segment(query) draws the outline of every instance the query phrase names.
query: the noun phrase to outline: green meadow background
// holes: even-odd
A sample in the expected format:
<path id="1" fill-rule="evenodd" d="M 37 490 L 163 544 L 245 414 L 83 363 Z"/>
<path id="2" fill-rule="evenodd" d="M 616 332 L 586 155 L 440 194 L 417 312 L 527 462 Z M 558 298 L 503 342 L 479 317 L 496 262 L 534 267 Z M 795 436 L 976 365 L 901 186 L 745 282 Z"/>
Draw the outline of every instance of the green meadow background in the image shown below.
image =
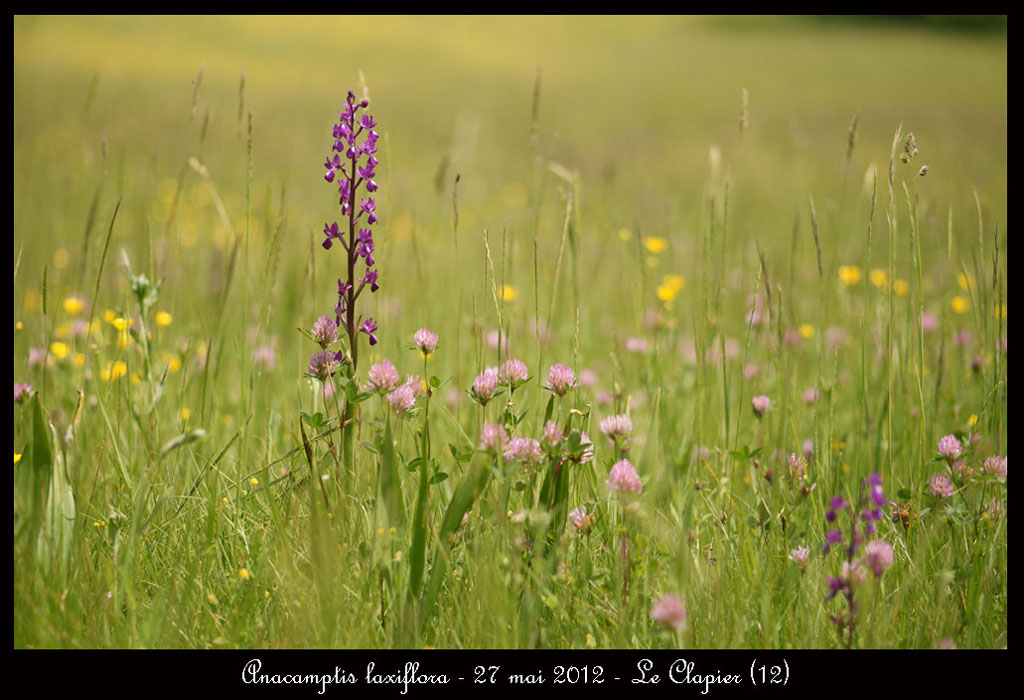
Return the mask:
<path id="1" fill-rule="evenodd" d="M 853 647 L 1004 647 L 1007 627 L 1005 478 L 958 482 L 955 497 L 941 501 L 928 492 L 939 437 L 955 432 L 971 445 L 964 458 L 977 474 L 988 455 L 1006 455 L 1007 45 L 1005 23 L 690 17 L 14 17 L 13 381 L 32 383 L 40 401 L 14 405 L 14 644 L 19 647 L 835 647 L 847 644 L 830 619 L 842 606 L 823 600 L 841 557 L 820 555 L 828 500 L 880 472 L 889 497 L 909 506 L 907 527 L 887 509 L 878 534 L 896 549 L 893 567 L 865 584 Z M 388 357 L 401 372 L 443 380 L 430 405 L 432 444 L 444 479 L 430 486 L 426 520 L 433 537 L 468 463 L 454 457 L 476 447 L 482 423 L 499 420 L 504 396 L 481 411 L 464 392 L 478 373 L 502 359 L 486 338 L 493 329 L 529 367 L 532 381 L 515 395 L 519 434 L 539 438 L 549 394 L 539 387 L 556 361 L 597 378 L 558 403 L 593 439 L 595 460 L 575 469 L 568 502 L 598 515 L 590 536 L 561 533 L 550 567 L 531 560 L 538 475 L 513 475 L 508 510 L 528 513 L 509 522 L 494 479 L 458 533 L 434 611 L 409 592 L 409 532 L 381 519 L 374 440 L 386 415 L 381 400 L 364 403 L 354 474 L 335 472 L 325 439 L 314 443 L 331 514 L 325 519 L 302 448 L 299 412 L 336 412 L 304 373 L 314 346 L 299 331 L 333 309 L 343 251 L 321 249 L 323 224 L 340 218 L 336 189 L 322 181 L 333 126 L 348 90 L 368 93 L 381 136 L 375 237 L 382 289 L 359 305 L 380 324 L 380 344 L 360 347 L 359 380 L 372 362 Z M 642 496 L 625 510 L 604 488 L 613 453 L 597 422 L 628 410 L 634 427 L 630 457 L 645 484 Z M 686 630 L 664 631 L 648 615 L 665 592 L 686 600 Z M 806 497 L 784 479 L 788 456 L 813 441 Z M 402 465 L 413 460 L 422 413 L 395 428 Z M 162 286 L 142 316 L 123 266 Z M 424 325 L 440 335 L 440 346 L 425 365 L 409 344 Z M 61 527 L 38 506 L 66 485 Z M 411 513 L 420 477 L 402 468 L 404 500 Z M 754 293 L 765 297 L 761 323 L 747 323 Z M 909 131 L 920 150 L 908 165 L 899 161 Z M 759 421 L 749 403 L 761 393 L 773 406 Z M 805 568 L 787 557 L 801 543 L 813 550 Z M 133 318 L 149 337 L 127 336 L 117 322 Z M 429 541 L 427 576 L 438 566 L 441 542 Z M 935 318 L 936 330 L 921 332 L 921 311 Z"/>

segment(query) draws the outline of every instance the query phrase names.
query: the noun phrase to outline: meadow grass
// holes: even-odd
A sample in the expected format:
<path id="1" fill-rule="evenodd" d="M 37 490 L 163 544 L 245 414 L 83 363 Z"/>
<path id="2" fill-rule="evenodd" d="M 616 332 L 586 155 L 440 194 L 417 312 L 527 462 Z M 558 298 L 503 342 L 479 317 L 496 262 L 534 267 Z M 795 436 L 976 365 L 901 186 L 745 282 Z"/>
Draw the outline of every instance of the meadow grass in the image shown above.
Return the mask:
<path id="1" fill-rule="evenodd" d="M 14 407 L 14 642 L 16 647 L 867 647 L 1001 647 L 1006 645 L 1006 479 L 986 472 L 985 459 L 1007 453 L 1006 37 L 771 19 L 761 28 L 709 18 L 352 18 L 17 18 L 14 23 L 14 380 L 36 391 Z M 360 311 L 380 323 L 379 345 L 361 341 L 355 395 L 365 387 L 367 368 L 382 359 L 437 385 L 412 416 L 396 417 L 383 397 L 361 397 L 353 441 L 338 431 L 348 403 L 343 375 L 325 386 L 303 375 L 315 346 L 301 332 L 334 307 L 344 251 L 321 249 L 322 225 L 339 218 L 337 197 L 321 180 L 334 115 L 363 80 L 381 133 L 376 251 L 382 290 L 360 299 Z M 845 611 L 842 595 L 825 601 L 843 555 L 822 553 L 833 496 L 856 502 L 862 483 L 877 471 L 888 501 L 875 535 L 895 550 L 892 565 L 857 586 L 853 634 L 832 622 Z M 503 422 L 515 435 L 540 439 L 549 413 L 590 443 L 594 460 L 569 465 L 563 494 L 544 461 L 531 471 L 478 450 L 483 425 Z M 513 356 L 527 363 L 530 381 L 481 407 L 466 394 L 477 375 Z M 643 482 L 642 494 L 623 499 L 605 487 L 611 465 L 627 455 Z M 667 593 L 685 600 L 686 627 L 672 630 L 652 619 L 652 606 Z M 583 385 L 556 399 L 542 387 L 556 362 L 571 367 Z M 631 416 L 629 444 L 603 436 L 598 423 L 615 413 Z M 954 473 L 936 446 L 949 433 L 962 438 L 965 466 Z M 324 25 L 366 38 L 368 48 L 322 44 Z M 597 517 L 587 535 L 566 521 L 567 509 L 582 507 Z M 441 338 L 427 357 L 409 346 L 423 326 Z M 933 495 L 934 474 L 949 473 L 954 494 Z M 771 399 L 763 416 L 751 408 L 758 394 Z M 811 552 L 802 565 L 790 556 L 801 544 Z M 806 452 L 805 479 L 790 468 Z"/>

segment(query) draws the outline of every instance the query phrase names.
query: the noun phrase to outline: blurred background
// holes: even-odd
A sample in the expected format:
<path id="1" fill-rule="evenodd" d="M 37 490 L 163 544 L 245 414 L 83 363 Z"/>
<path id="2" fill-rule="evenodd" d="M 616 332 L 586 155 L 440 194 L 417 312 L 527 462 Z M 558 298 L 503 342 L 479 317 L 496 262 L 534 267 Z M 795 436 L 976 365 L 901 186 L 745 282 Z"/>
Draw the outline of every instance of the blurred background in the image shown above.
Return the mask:
<path id="1" fill-rule="evenodd" d="M 16 284 L 15 314 L 35 309 L 39 276 L 45 264 L 62 292 L 83 292 L 97 266 L 102 229 L 119 195 L 124 197 L 112 246 L 125 249 L 155 276 L 167 279 L 163 299 L 208 302 L 222 289 L 226 250 L 245 227 L 248 117 L 252 113 L 252 181 L 248 273 L 258 285 L 274 229 L 281 223 L 281 276 L 276 291 L 305 323 L 333 305 L 328 258 L 318 249 L 323 222 L 338 218 L 336 196 L 321 178 L 332 126 L 347 91 L 365 82 L 382 137 L 377 241 L 385 290 L 376 299 L 381 317 L 413 304 L 416 328 L 450 307 L 425 304 L 452 283 L 482 285 L 482 231 L 505 238 L 507 283 L 526 289 L 532 272 L 533 238 L 537 237 L 540 282 L 551 281 L 564 218 L 567 174 L 576 173 L 578 232 L 586 246 L 581 293 L 602 298 L 597 285 L 614 278 L 623 264 L 618 242 L 632 231 L 665 239 L 667 251 L 647 259 L 652 271 L 697 276 L 700 235 L 730 189 L 729 242 L 723 257 L 731 282 L 748 289 L 759 242 L 778 265 L 815 265 L 808 219 L 808 196 L 815 197 L 829 267 L 864 254 L 872 174 L 883 194 L 893 131 L 914 131 L 930 173 L 919 185 L 926 257 L 947 246 L 947 233 L 966 247 L 977 243 L 975 188 L 986 219 L 1006 223 L 1006 18 L 585 17 L 16 17 L 14 24 L 14 251 L 35 281 Z M 452 182 L 459 173 L 460 236 L 471 266 L 452 271 L 443 253 L 452 241 Z M 184 163 L 191 155 L 207 168 L 209 183 Z M 195 306 L 204 325 L 212 323 L 211 302 Z M 288 334 L 299 318 L 277 318 L 277 331 Z M 857 114 L 856 147 L 849 152 L 849 129 Z M 224 204 L 223 216 L 213 201 L 213 188 Z M 898 262 L 909 270 L 909 248 Z M 107 274 L 106 286 L 126 282 Z M 794 219 L 805 233 L 793 239 Z"/>
<path id="2" fill-rule="evenodd" d="M 262 585 L 231 610 L 228 633 L 215 620 L 193 639 L 179 637 L 215 598 L 160 589 L 169 569 L 192 586 L 191 554 L 204 534 L 184 517 L 161 546 L 139 548 L 152 562 L 135 591 L 150 607 L 140 633 L 102 605 L 116 588 L 102 555 L 107 513 L 134 508 L 113 466 L 123 452 L 129 472 L 148 473 L 159 445 L 196 426 L 207 431 L 200 454 L 238 442 L 218 469 L 246 490 L 254 469 L 290 453 L 289 468 L 306 469 L 294 452 L 297 417 L 325 395 L 302 377 L 314 346 L 296 331 L 333 310 L 344 250 L 322 250 L 323 224 L 340 218 L 336 186 L 324 183 L 324 162 L 347 90 L 368 94 L 380 134 L 375 240 L 381 290 L 359 300 L 359 311 L 378 319 L 380 344 L 360 351 L 360 377 L 371 362 L 389 357 L 403 374 L 425 371 L 447 381 L 436 443 L 475 446 L 482 413 L 463 393 L 483 366 L 498 364 L 497 327 L 537 378 L 559 361 L 593 377 L 572 399 L 596 420 L 628 405 L 638 427 L 634 455 L 655 512 L 674 513 L 678 497 L 702 504 L 689 455 L 757 443 L 789 455 L 810 447 L 830 466 L 816 495 L 836 494 L 846 473 L 863 480 L 882 460 L 882 415 L 897 437 L 885 487 L 923 489 L 925 463 L 938 436 L 977 425 L 1004 455 L 1007 181 L 1007 39 L 1005 18 L 587 17 L 31 17 L 14 17 L 14 375 L 36 387 L 59 435 L 67 434 L 79 387 L 88 395 L 69 470 L 88 538 L 70 599 L 45 579 L 21 578 L 15 606 L 18 645 L 406 644 L 379 636 L 373 609 L 341 606 L 347 620 L 311 636 L 319 610 L 299 605 L 262 629 Z M 786 560 L 784 541 L 754 566 L 733 566 L 734 532 L 724 528 L 724 479 L 707 511 L 655 521 L 653 537 L 678 554 L 690 545 L 678 533 L 705 528 L 735 585 L 691 584 L 688 600 L 712 633 L 693 644 L 829 646 L 819 589 L 807 587 L 798 625 L 769 619 L 792 604 L 785 589 L 770 600 L 760 576 Z M 893 610 L 916 610 L 900 630 L 880 617 L 865 644 L 931 647 L 936 629 L 959 630 L 960 588 L 936 598 L 937 578 L 909 566 Z M 252 526 L 226 539 L 251 559 L 223 555 L 206 581 L 245 577 L 292 557 L 291 539 L 224 497 Z M 491 613 L 491 601 L 510 593 L 494 560 L 482 560 L 481 616 L 444 617 L 440 643 L 494 647 L 513 643 Z M 965 613 L 966 646 L 1005 645 L 1005 579 L 970 564 L 988 611 Z M 154 372 L 127 333 L 138 310 L 120 261 L 163 285 L 146 321 Z M 187 493 L 200 463 L 183 449 L 164 464 L 166 494 Z M 338 570 L 339 582 L 363 581 L 345 605 L 368 602 L 376 574 L 359 577 L 362 549 Z M 919 152 L 908 165 L 897 161 L 893 197 L 886 182 L 897 129 L 914 134 Z M 749 329 L 763 270 L 769 272 L 777 315 Z M 427 326 L 442 338 L 429 370 L 408 347 L 416 329 Z M 523 432 L 538 433 L 546 394 L 532 384 L 515 398 L 531 409 Z M 923 276 L 918 285 L 908 211 L 916 197 Z M 924 555 L 930 566 L 948 570 L 982 551 L 964 537 L 967 559 Z M 557 642 L 582 645 L 590 634 L 569 617 Z M 790 535 L 816 544 L 821 523 L 792 521 Z M 757 392 L 781 404 L 761 422 L 749 410 Z M 360 447 L 365 495 L 372 494 L 375 455 Z M 307 599 L 306 579 L 284 576 L 297 601 Z M 381 412 L 367 403 L 364 438 L 371 438 Z M 886 213 L 897 210 L 891 275 Z M 936 333 L 919 349 L 922 307 Z M 108 226 L 120 201 L 103 273 L 98 277 Z M 15 463 L 26 440 L 24 421 L 15 426 Z M 648 645 L 647 638 L 609 637 L 619 647 Z M 920 529 L 937 547 L 960 540 Z M 891 399 L 880 389 L 896 369 Z M 713 367 L 724 353 L 731 373 Z M 761 619 L 743 610 L 761 604 Z"/>

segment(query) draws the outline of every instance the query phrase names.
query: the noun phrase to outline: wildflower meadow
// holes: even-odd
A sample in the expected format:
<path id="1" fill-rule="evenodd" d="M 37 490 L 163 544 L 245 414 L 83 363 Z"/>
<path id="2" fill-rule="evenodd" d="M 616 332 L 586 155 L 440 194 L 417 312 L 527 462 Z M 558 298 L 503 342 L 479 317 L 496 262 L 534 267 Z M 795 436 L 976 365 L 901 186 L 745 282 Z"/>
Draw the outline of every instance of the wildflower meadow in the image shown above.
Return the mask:
<path id="1" fill-rule="evenodd" d="M 895 649 L 1002 648 L 1007 645 L 1007 48 L 1005 24 L 795 18 L 607 17 L 17 17 L 13 20 L 13 638 L 15 648 Z"/>

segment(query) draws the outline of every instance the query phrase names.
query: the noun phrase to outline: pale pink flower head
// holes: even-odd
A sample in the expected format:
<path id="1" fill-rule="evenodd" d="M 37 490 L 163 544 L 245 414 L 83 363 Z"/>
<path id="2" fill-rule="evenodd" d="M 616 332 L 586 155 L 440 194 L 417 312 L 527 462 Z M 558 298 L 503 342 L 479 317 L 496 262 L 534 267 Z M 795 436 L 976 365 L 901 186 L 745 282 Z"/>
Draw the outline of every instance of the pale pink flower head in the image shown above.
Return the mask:
<path id="1" fill-rule="evenodd" d="M 985 460 L 983 467 L 986 473 L 994 476 L 1003 477 L 1007 477 L 1007 456 L 992 455 Z"/>
<path id="2" fill-rule="evenodd" d="M 751 403 L 754 411 L 757 417 L 761 418 L 769 408 L 771 403 L 770 399 L 766 396 L 762 395 L 758 395 L 753 398 Z"/>
<path id="3" fill-rule="evenodd" d="M 580 532 L 586 534 L 592 529 L 597 517 L 593 514 L 589 514 L 583 505 L 572 510 L 569 514 L 569 518 L 575 528 Z"/>
<path id="4" fill-rule="evenodd" d="M 338 337 L 338 327 L 335 320 L 323 314 L 314 324 L 310 333 L 313 340 L 323 348 L 326 348 L 337 341 Z"/>
<path id="5" fill-rule="evenodd" d="M 814 453 L 814 443 L 813 439 L 809 438 L 803 442 L 801 447 L 804 458 L 809 462 L 812 460 Z"/>
<path id="6" fill-rule="evenodd" d="M 615 492 L 622 492 L 629 491 L 639 494 L 642 492 L 642 484 L 637 473 L 635 468 L 628 459 L 622 459 L 614 464 L 610 472 L 606 485 L 609 490 Z"/>
<path id="7" fill-rule="evenodd" d="M 941 438 L 938 443 L 938 450 L 941 456 L 951 464 L 962 454 L 963 448 L 959 438 L 951 434 Z"/>
<path id="8" fill-rule="evenodd" d="M 580 443 L 584 448 L 584 449 L 579 459 L 580 464 L 593 461 L 594 455 L 594 450 L 593 445 L 590 440 L 587 433 L 581 431 L 580 435 L 581 439 Z"/>
<path id="9" fill-rule="evenodd" d="M 424 393 L 424 382 L 420 379 L 419 375 L 407 375 L 404 385 L 411 387 L 414 397 L 417 397 Z"/>
<path id="10" fill-rule="evenodd" d="M 29 350 L 28 363 L 30 367 L 38 367 L 43 365 L 47 358 L 47 352 L 45 348 L 41 348 L 31 347 Z"/>
<path id="11" fill-rule="evenodd" d="M 851 561 L 847 560 L 842 562 L 841 571 L 841 576 L 842 580 L 852 583 L 861 583 L 866 580 L 868 572 L 865 566 L 858 560 Z"/>
<path id="12" fill-rule="evenodd" d="M 315 353 L 311 357 L 307 371 L 308 374 L 322 381 L 326 381 L 335 371 L 337 367 L 337 363 L 335 353 L 328 351 Z"/>
<path id="13" fill-rule="evenodd" d="M 403 416 L 409 412 L 415 406 L 416 394 L 414 387 L 411 383 L 405 383 L 386 395 L 387 400 L 398 415 Z"/>
<path id="14" fill-rule="evenodd" d="M 648 348 L 647 339 L 640 337 L 627 337 L 625 341 L 625 347 L 627 351 L 634 353 L 643 354 L 647 352 Z"/>
<path id="15" fill-rule="evenodd" d="M 923 332 L 934 332 L 938 327 L 938 320 L 932 313 L 924 312 L 921 317 L 921 326 Z"/>
<path id="16" fill-rule="evenodd" d="M 796 480 L 801 480 L 805 478 L 806 472 L 807 461 L 804 456 L 791 453 L 788 459 L 788 462 L 790 477 Z"/>
<path id="17" fill-rule="evenodd" d="M 488 348 L 494 350 L 498 349 L 500 335 L 498 329 L 492 329 L 487 332 L 486 337 L 486 341 Z M 508 342 L 507 337 L 501 337 L 502 345 L 506 347 L 508 346 Z"/>
<path id="18" fill-rule="evenodd" d="M 599 427 L 602 433 L 613 439 L 627 436 L 631 433 L 633 428 L 631 420 L 629 416 L 625 414 L 607 416 L 599 422 Z"/>
<path id="19" fill-rule="evenodd" d="M 984 513 L 987 517 L 997 519 L 1003 516 L 1005 501 L 994 496 L 990 501 L 984 510 Z"/>
<path id="20" fill-rule="evenodd" d="M 570 368 L 561 364 L 556 364 L 550 367 L 547 382 L 547 388 L 560 396 L 564 396 L 568 391 L 576 386 L 576 377 L 574 371 Z"/>
<path id="21" fill-rule="evenodd" d="M 805 566 L 810 554 L 810 550 L 806 545 L 801 545 L 791 550 L 788 558 L 793 561 L 802 566 Z"/>
<path id="22" fill-rule="evenodd" d="M 607 390 L 601 390 L 596 393 L 595 398 L 596 402 L 600 405 L 608 405 L 612 403 L 614 398 L 611 392 Z"/>
<path id="23" fill-rule="evenodd" d="M 400 375 L 392 363 L 388 359 L 384 359 L 379 362 L 374 364 L 369 368 L 368 373 L 369 382 L 367 387 L 372 391 L 379 393 L 387 393 L 394 390 L 399 384 L 400 380 Z"/>
<path id="24" fill-rule="evenodd" d="M 72 321 L 70 329 L 70 335 L 75 338 L 83 338 L 87 336 L 89 331 L 89 321 L 82 319 L 76 319 Z"/>
<path id="25" fill-rule="evenodd" d="M 445 398 L 447 405 L 451 408 L 455 408 L 458 404 L 459 397 L 459 393 L 457 389 L 449 387 L 445 394 Z"/>
<path id="26" fill-rule="evenodd" d="M 683 601 L 677 596 L 670 594 L 664 594 L 652 607 L 650 617 L 659 624 L 669 629 L 678 631 L 684 629 L 686 625 L 687 611 Z"/>
<path id="27" fill-rule="evenodd" d="M 884 570 L 893 564 L 894 558 L 894 554 L 892 546 L 887 542 L 880 540 L 871 540 L 865 546 L 865 564 L 870 567 L 876 576 L 880 576 Z"/>
<path id="28" fill-rule="evenodd" d="M 499 371 L 499 379 L 501 383 L 509 385 L 513 389 L 517 388 L 527 381 L 528 377 L 528 369 L 525 363 L 515 358 L 511 358 L 503 363 Z"/>
<path id="29" fill-rule="evenodd" d="M 538 339 L 541 344 L 547 344 L 551 339 L 552 335 L 546 324 L 543 320 L 535 319 L 531 319 L 527 325 L 529 332 L 531 336 Z"/>
<path id="30" fill-rule="evenodd" d="M 499 424 L 492 423 L 484 425 L 481 432 L 480 445 L 480 450 L 493 453 L 503 450 L 504 446 L 508 441 L 508 435 L 504 427 Z"/>
<path id="31" fill-rule="evenodd" d="M 520 437 L 518 438 L 513 438 L 506 443 L 504 450 L 504 459 L 507 461 L 521 461 L 530 464 L 535 464 L 541 460 L 542 453 L 540 444 L 537 440 L 529 438 Z"/>
<path id="32" fill-rule="evenodd" d="M 941 499 L 945 499 L 951 497 L 954 492 L 954 486 L 946 475 L 941 473 L 936 473 L 930 478 L 928 490 L 934 496 Z"/>
<path id="33" fill-rule="evenodd" d="M 427 355 L 433 353 L 436 349 L 438 345 L 438 336 L 427 328 L 420 328 L 414 335 L 413 341 L 423 355 Z"/>
<path id="34" fill-rule="evenodd" d="M 32 386 L 28 384 L 24 384 L 14 383 L 14 401 L 20 404 L 29 400 L 35 392 Z"/>
<path id="35" fill-rule="evenodd" d="M 968 347 L 973 341 L 973 336 L 971 332 L 965 329 L 960 329 L 954 333 L 953 340 L 954 344 L 961 347 Z"/>
<path id="36" fill-rule="evenodd" d="M 816 401 L 818 397 L 818 393 L 816 387 L 810 387 L 804 391 L 802 395 L 802 399 L 808 404 L 812 404 Z"/>
<path id="37" fill-rule="evenodd" d="M 252 360 L 254 364 L 262 366 L 267 369 L 272 370 L 276 365 L 276 354 L 274 344 L 265 344 L 258 347 L 253 351 Z"/>
<path id="38" fill-rule="evenodd" d="M 498 368 L 494 367 L 488 367 L 479 375 L 474 380 L 471 392 L 473 396 L 481 405 L 485 405 L 493 396 L 498 385 Z"/>
<path id="39" fill-rule="evenodd" d="M 549 419 L 543 429 L 544 440 L 549 445 L 553 447 L 557 445 L 562 440 L 563 436 L 561 429 L 555 421 Z"/>
<path id="40" fill-rule="evenodd" d="M 598 377 L 594 371 L 589 369 L 583 369 L 579 375 L 579 382 L 580 386 L 590 389 L 596 385 Z"/>
<path id="41" fill-rule="evenodd" d="M 793 347 L 797 347 L 801 341 L 801 336 L 797 329 L 791 328 L 787 328 L 784 332 L 783 337 L 783 341 L 787 344 Z"/>
<path id="42" fill-rule="evenodd" d="M 758 373 L 758 368 L 756 364 L 752 363 L 749 363 L 744 366 L 743 371 L 743 376 L 746 381 L 750 381 L 756 377 Z"/>
<path id="43" fill-rule="evenodd" d="M 846 345 L 848 340 L 848 336 L 844 328 L 837 326 L 831 326 L 826 329 L 826 343 L 833 348 L 837 348 Z"/>

